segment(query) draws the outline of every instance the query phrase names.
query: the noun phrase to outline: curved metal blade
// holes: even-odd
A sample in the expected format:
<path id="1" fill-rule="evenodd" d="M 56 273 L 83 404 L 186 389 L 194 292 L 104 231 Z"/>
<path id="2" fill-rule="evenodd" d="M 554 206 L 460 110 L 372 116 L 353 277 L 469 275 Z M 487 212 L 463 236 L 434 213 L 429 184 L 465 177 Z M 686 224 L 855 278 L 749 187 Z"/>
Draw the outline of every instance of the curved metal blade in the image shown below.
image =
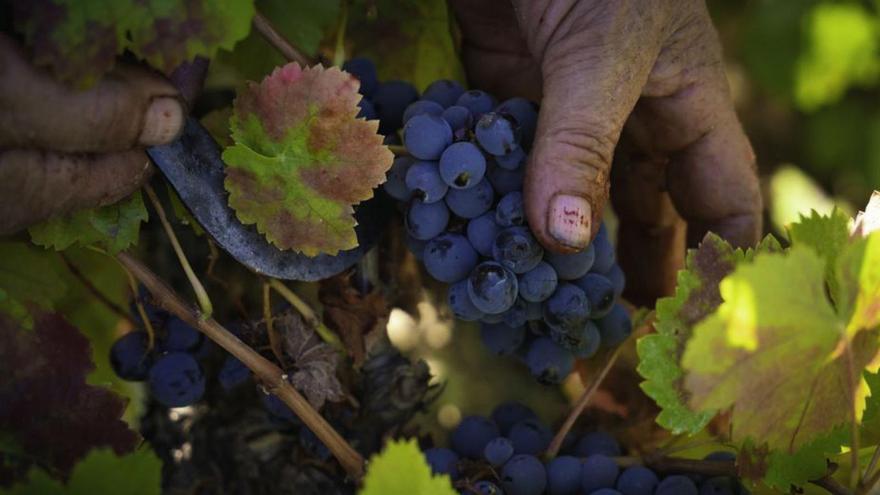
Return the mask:
<path id="1" fill-rule="evenodd" d="M 252 225 L 246 226 L 239 221 L 227 201 L 228 194 L 223 185 L 225 174 L 219 148 L 208 132 L 193 118 L 188 118 L 182 137 L 169 145 L 150 147 L 147 152 L 154 163 L 163 173 L 177 192 L 183 202 L 202 226 L 217 242 L 220 246 L 238 261 L 252 270 L 275 278 L 308 281 L 323 279 L 344 271 L 355 263 L 376 243 L 388 214 L 388 201 L 380 194 L 356 207 L 358 248 L 341 252 L 337 256 L 321 255 L 312 258 L 293 251 L 282 251 L 271 244 Z"/>

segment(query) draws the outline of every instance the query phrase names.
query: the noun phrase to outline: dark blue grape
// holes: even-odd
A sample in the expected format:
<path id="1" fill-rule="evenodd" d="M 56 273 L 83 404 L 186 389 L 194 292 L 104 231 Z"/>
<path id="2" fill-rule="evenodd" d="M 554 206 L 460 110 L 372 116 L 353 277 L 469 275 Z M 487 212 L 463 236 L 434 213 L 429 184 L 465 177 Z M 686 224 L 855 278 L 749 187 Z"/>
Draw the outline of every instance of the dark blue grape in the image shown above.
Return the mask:
<path id="1" fill-rule="evenodd" d="M 495 160 L 498 166 L 510 170 L 515 170 L 521 167 L 525 163 L 526 157 L 525 151 L 522 148 L 518 147 L 504 155 L 496 156 Z"/>
<path id="2" fill-rule="evenodd" d="M 406 172 L 405 183 L 408 188 L 413 191 L 426 203 L 434 203 L 442 200 L 447 193 L 448 187 L 442 178 L 439 172 L 438 163 L 430 161 L 419 161 L 412 164 Z"/>
<path id="3" fill-rule="evenodd" d="M 603 455 L 609 457 L 621 456 L 621 449 L 619 444 L 614 437 L 605 432 L 598 431 L 585 434 L 582 436 L 574 450 L 574 454 L 579 457 L 588 457 L 594 455 Z"/>
<path id="4" fill-rule="evenodd" d="M 543 303 L 529 302 L 526 307 L 526 317 L 527 321 L 532 321 L 543 320 Z"/>
<path id="5" fill-rule="evenodd" d="M 410 200 L 413 196 L 413 192 L 406 184 L 406 176 L 409 169 L 415 162 L 412 158 L 404 156 L 394 158 L 394 162 L 386 175 L 386 181 L 383 185 L 383 189 L 393 198 L 399 201 L 405 202 Z"/>
<path id="6" fill-rule="evenodd" d="M 245 366 L 240 360 L 230 355 L 224 361 L 218 374 L 218 381 L 225 390 L 231 390 L 248 381 L 251 374 L 250 369 Z"/>
<path id="7" fill-rule="evenodd" d="M 438 160 L 442 153 L 452 141 L 452 130 L 448 123 L 440 116 L 422 113 L 414 116 L 407 122 L 403 129 L 404 144 L 412 156 L 424 160 Z"/>
<path id="8" fill-rule="evenodd" d="M 447 298 L 450 308 L 457 319 L 465 321 L 476 321 L 483 317 L 483 313 L 473 305 L 467 292 L 467 280 L 461 280 L 449 286 Z"/>
<path id="9" fill-rule="evenodd" d="M 657 486 L 654 495 L 698 495 L 698 489 L 692 480 L 686 476 L 680 475 L 674 475 L 665 477 Z"/>
<path id="10" fill-rule="evenodd" d="M 535 457 L 531 455 L 516 455 L 509 461 L 504 466 L 501 473 L 501 483 L 506 495 L 541 495 L 547 486 L 546 472 L 542 463 Z"/>
<path id="11" fill-rule="evenodd" d="M 439 171 L 442 178 L 450 187 L 457 189 L 467 189 L 475 186 L 483 179 L 486 169 L 486 161 L 481 151 L 472 143 L 464 141 L 451 144 L 443 151 L 439 163 Z"/>
<path id="12" fill-rule="evenodd" d="M 552 440 L 553 434 L 551 430 L 545 425 L 536 419 L 525 419 L 514 424 L 511 428 L 507 436 L 514 446 L 514 452 L 517 454 L 537 455 L 543 452 L 549 445 Z"/>
<path id="13" fill-rule="evenodd" d="M 558 281 L 556 273 L 552 266 L 542 260 L 533 268 L 519 276 L 519 293 L 522 298 L 529 302 L 542 302 L 551 296 L 557 287 Z"/>
<path id="14" fill-rule="evenodd" d="M 423 263 L 429 274 L 438 281 L 450 283 L 465 279 L 478 263 L 478 255 L 465 237 L 459 234 L 444 233 L 429 241 L 425 247 Z"/>
<path id="15" fill-rule="evenodd" d="M 575 280 L 582 277 L 588 273 L 594 262 L 594 250 L 592 245 L 584 250 L 570 254 L 563 254 L 548 252 L 545 260 L 554 267 L 560 280 Z"/>
<path id="16" fill-rule="evenodd" d="M 573 371 L 574 358 L 571 352 L 559 346 L 547 337 L 539 337 L 530 344 L 526 357 L 526 362 L 532 375 L 537 378 L 539 382 L 546 384 L 558 384 Z"/>
<path id="17" fill-rule="evenodd" d="M 510 430 L 516 423 L 526 420 L 537 420 L 537 415 L 527 406 L 517 401 L 509 401 L 496 406 L 493 410 L 490 416 L 497 425 L 504 436 L 508 435 Z"/>
<path id="18" fill-rule="evenodd" d="M 491 164 L 487 173 L 489 180 L 498 195 L 504 195 L 516 191 L 521 191 L 523 187 L 524 177 L 524 167 L 514 170 L 508 170 L 495 164 Z"/>
<path id="19" fill-rule="evenodd" d="M 449 218 L 449 212 L 444 202 L 426 203 L 419 199 L 415 199 L 410 205 L 406 217 L 406 225 L 407 231 L 414 239 L 425 241 L 432 239 L 443 232 L 446 228 Z"/>
<path id="20" fill-rule="evenodd" d="M 497 426 L 493 421 L 488 418 L 481 416 L 474 415 L 465 417 L 452 432 L 450 438 L 450 442 L 452 447 L 459 455 L 473 459 L 477 459 L 481 458 L 486 445 L 492 440 L 498 437 L 500 433 Z"/>
<path id="21" fill-rule="evenodd" d="M 404 125 L 413 117 L 417 115 L 428 114 L 430 115 L 441 116 L 444 109 L 438 104 L 436 102 L 423 100 L 419 100 L 410 104 L 405 111 L 402 118 Z"/>
<path id="22" fill-rule="evenodd" d="M 489 153 L 493 155 L 499 156 L 508 154 L 518 147 L 518 137 L 516 134 L 516 130 L 510 120 L 500 114 L 489 112 L 481 116 L 475 127 L 475 132 L 476 138 L 481 147 Z"/>
<path id="23" fill-rule="evenodd" d="M 498 324 L 504 322 L 504 312 L 499 314 L 484 314 L 480 321 L 481 323 L 492 324 Z"/>
<path id="24" fill-rule="evenodd" d="M 523 274 L 533 269 L 541 262 L 544 251 L 538 240 L 534 237 L 528 227 L 522 226 L 515 226 L 503 229 L 496 235 L 492 251 L 494 259 L 517 274 Z"/>
<path id="25" fill-rule="evenodd" d="M 521 346 L 525 339 L 526 329 L 524 325 L 512 327 L 503 322 L 493 324 L 485 323 L 481 323 L 480 330 L 480 335 L 483 345 L 492 353 L 498 355 L 511 355 Z"/>
<path id="26" fill-rule="evenodd" d="M 736 461 L 736 453 L 729 451 L 715 451 L 703 457 L 705 460 L 720 461 Z"/>
<path id="27" fill-rule="evenodd" d="M 587 457 L 584 461 L 581 482 L 581 487 L 584 493 L 590 493 L 603 488 L 611 488 L 615 486 L 619 471 L 617 464 L 610 457 L 600 454 L 595 454 Z"/>
<path id="28" fill-rule="evenodd" d="M 514 447 L 510 440 L 504 437 L 497 437 L 486 444 L 483 453 L 484 459 L 494 466 L 502 466 L 514 455 Z"/>
<path id="29" fill-rule="evenodd" d="M 610 280 L 601 274 L 591 272 L 573 282 L 584 291 L 590 303 L 591 313 L 591 318 L 599 318 L 606 315 L 611 309 L 614 304 L 615 300 L 614 288 Z"/>
<path id="30" fill-rule="evenodd" d="M 201 333 L 190 325 L 177 317 L 171 317 L 166 324 L 166 334 L 161 343 L 162 350 L 172 351 L 191 351 L 200 345 L 203 337 Z"/>
<path id="31" fill-rule="evenodd" d="M 495 212 L 490 210 L 482 215 L 470 220 L 467 226 L 467 236 L 473 247 L 481 255 L 487 257 L 492 257 L 492 247 L 495 237 L 500 229 L 495 220 Z"/>
<path id="32" fill-rule="evenodd" d="M 324 443 L 315 435 L 313 431 L 306 426 L 304 426 L 300 429 L 298 438 L 300 445 L 313 456 L 317 458 L 325 461 L 329 460 L 332 455 L 330 451 Z"/>
<path id="33" fill-rule="evenodd" d="M 518 97 L 514 97 L 503 102 L 494 110 L 498 113 L 513 118 L 521 133 L 521 141 L 525 148 L 529 149 L 534 139 L 537 123 L 538 112 L 535 105 L 531 102 L 524 98 Z"/>
<path id="34" fill-rule="evenodd" d="M 619 299 L 621 296 L 625 288 L 625 276 L 622 270 L 618 264 L 614 264 L 608 272 L 606 276 L 612 284 L 614 289 L 615 299 Z"/>
<path id="35" fill-rule="evenodd" d="M 467 219 L 475 218 L 487 212 L 491 207 L 494 197 L 494 193 L 492 187 L 485 178 L 475 185 L 467 189 L 450 189 L 446 195 L 446 203 L 448 208 L 455 214 L 460 217 Z"/>
<path id="36" fill-rule="evenodd" d="M 471 90 L 463 93 L 457 100 L 456 105 L 465 107 L 469 109 L 474 118 L 479 119 L 483 114 L 491 111 L 496 105 L 496 100 L 489 94 L 483 91 L 477 90 Z"/>
<path id="37" fill-rule="evenodd" d="M 292 423 L 299 424 L 300 422 L 298 418 L 288 406 L 279 398 L 273 394 L 261 394 L 261 400 L 264 407 L 272 417 Z"/>
<path id="38" fill-rule="evenodd" d="M 373 104 L 380 119 L 380 125 L 379 129 L 382 134 L 392 134 L 401 128 L 403 114 L 406 108 L 412 103 L 418 99 L 418 91 L 410 84 L 403 81 L 386 81 L 379 84 L 372 98 Z"/>
<path id="39" fill-rule="evenodd" d="M 518 297 L 511 308 L 510 308 L 502 314 L 504 322 L 510 327 L 524 326 L 528 320 L 527 319 L 527 302 L 522 299 L 523 298 Z"/>
<path id="40" fill-rule="evenodd" d="M 414 238 L 413 236 L 408 234 L 405 239 L 405 242 L 408 249 L 414 256 L 418 261 L 423 261 L 424 248 L 428 241 Z"/>
<path id="41" fill-rule="evenodd" d="M 597 321 L 602 341 L 602 345 L 606 347 L 616 347 L 625 341 L 632 332 L 632 323 L 626 310 L 621 304 L 615 304 L 607 315 Z"/>
<path id="42" fill-rule="evenodd" d="M 588 321 L 585 326 L 583 334 L 577 346 L 572 350 L 576 357 L 583 359 L 586 359 L 594 356 L 601 346 L 601 336 L 597 326 L 594 322 Z"/>
<path id="43" fill-rule="evenodd" d="M 421 98 L 435 102 L 445 108 L 454 105 L 465 91 L 461 84 L 453 80 L 441 79 L 433 82 L 426 88 Z"/>
<path id="44" fill-rule="evenodd" d="M 110 351 L 110 362 L 115 373 L 122 379 L 132 381 L 141 381 L 146 380 L 149 373 L 151 362 L 148 349 L 149 343 L 149 335 L 144 331 L 134 331 L 126 334 L 115 341 Z"/>
<path id="45" fill-rule="evenodd" d="M 559 456 L 548 462 L 546 467 L 547 475 L 547 491 L 548 495 L 577 495 L 580 489 L 582 473 L 582 464 L 580 460 L 574 457 L 568 456 Z"/>
<path id="46" fill-rule="evenodd" d="M 444 448 L 429 448 L 424 451 L 425 458 L 434 475 L 440 475 L 444 474 L 448 475 L 453 479 L 457 479 L 459 474 L 457 466 L 459 459 L 458 455 L 450 449 Z"/>
<path id="47" fill-rule="evenodd" d="M 358 118 L 363 118 L 366 120 L 378 120 L 378 115 L 371 101 L 363 97 L 358 104 L 359 109 L 360 109 L 357 115 Z"/>
<path id="48" fill-rule="evenodd" d="M 621 495 L 621 492 L 618 491 L 610 488 L 603 488 L 596 491 L 590 493 L 589 495 Z"/>
<path id="49" fill-rule="evenodd" d="M 360 81 L 360 85 L 359 92 L 366 97 L 372 96 L 375 92 L 379 85 L 378 77 L 375 65 L 370 59 L 360 57 L 356 57 L 347 61 L 343 64 L 342 68 Z"/>
<path id="50" fill-rule="evenodd" d="M 655 473 L 651 470 L 642 466 L 633 466 L 624 470 L 620 475 L 616 484 L 616 489 L 624 495 L 651 495 L 658 483 L 658 479 Z"/>
<path id="51" fill-rule="evenodd" d="M 500 226 L 504 227 L 524 225 L 526 221 L 524 209 L 524 201 L 521 191 L 513 191 L 502 196 L 496 208 L 496 223 Z"/>
<path id="52" fill-rule="evenodd" d="M 591 269 L 596 272 L 604 274 L 608 272 L 615 263 L 615 257 L 614 248 L 611 243 L 603 223 L 592 243 L 595 251 L 595 260 Z"/>
<path id="53" fill-rule="evenodd" d="M 518 287 L 516 276 L 513 272 L 496 262 L 482 262 L 473 270 L 468 279 L 468 294 L 476 307 L 487 314 L 500 314 L 512 307 L 517 297 Z"/>
<path id="54" fill-rule="evenodd" d="M 152 366 L 149 373 L 149 381 L 151 394 L 160 403 L 168 407 L 179 407 L 191 405 L 201 398 L 205 390 L 205 379 L 199 364 L 192 355 L 182 352 L 173 352 L 160 357 Z"/>
<path id="55" fill-rule="evenodd" d="M 498 486 L 491 482 L 486 480 L 482 480 L 476 482 L 472 487 L 481 495 L 504 495 L 504 493 Z M 471 495 L 470 493 L 462 492 L 466 495 Z"/>
<path id="56" fill-rule="evenodd" d="M 578 287 L 570 283 L 560 283 L 552 296 L 544 302 L 543 312 L 545 321 L 549 327 L 564 333 L 569 333 L 583 328 L 589 318 L 591 309 L 585 293 Z"/>
<path id="57" fill-rule="evenodd" d="M 720 476 L 722 477 L 714 477 L 702 482 L 699 488 L 699 495 L 737 495 L 739 491 L 739 484 L 733 478 Z"/>
<path id="58" fill-rule="evenodd" d="M 454 105 L 444 110 L 441 116 L 448 122 L 457 140 L 462 136 L 457 135 L 459 131 L 465 131 L 470 128 L 472 121 L 471 111 L 467 108 L 462 106 Z"/>

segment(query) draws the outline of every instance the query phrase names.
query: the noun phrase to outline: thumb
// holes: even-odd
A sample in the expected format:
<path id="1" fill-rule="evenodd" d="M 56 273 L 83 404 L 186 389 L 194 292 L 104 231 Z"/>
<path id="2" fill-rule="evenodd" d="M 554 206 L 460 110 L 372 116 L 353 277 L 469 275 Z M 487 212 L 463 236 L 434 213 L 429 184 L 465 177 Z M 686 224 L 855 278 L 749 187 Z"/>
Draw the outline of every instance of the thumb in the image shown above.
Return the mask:
<path id="1" fill-rule="evenodd" d="M 553 8 L 562 2 L 555 1 L 537 11 L 539 2 L 523 2 L 518 10 L 519 20 L 531 51 L 539 59 L 543 80 L 543 95 L 537 130 L 524 184 L 525 206 L 530 226 L 545 247 L 558 252 L 570 252 L 586 248 L 598 229 L 608 197 L 610 169 L 614 150 L 624 124 L 640 95 L 658 51 L 650 21 L 640 22 L 641 13 L 629 8 L 632 2 L 578 2 L 571 8 Z"/>

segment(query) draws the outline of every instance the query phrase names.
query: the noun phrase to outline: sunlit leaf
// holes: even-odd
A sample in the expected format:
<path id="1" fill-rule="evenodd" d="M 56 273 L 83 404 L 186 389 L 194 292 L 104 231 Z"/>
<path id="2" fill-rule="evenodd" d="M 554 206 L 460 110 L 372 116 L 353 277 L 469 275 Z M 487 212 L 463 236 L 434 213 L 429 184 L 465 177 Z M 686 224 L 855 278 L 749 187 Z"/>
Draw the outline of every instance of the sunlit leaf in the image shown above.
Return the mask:
<path id="1" fill-rule="evenodd" d="M 259 84 L 253 83 L 236 97 L 231 125 L 234 144 L 222 153 L 227 166 L 226 189 L 230 192 L 229 203 L 243 223 L 252 224 L 279 248 L 296 250 L 308 256 L 324 253 L 331 254 L 357 246 L 353 205 L 372 197 L 374 187 L 382 182 L 394 158 L 377 133 L 378 122 L 354 118 L 358 112 L 358 81 L 336 68 L 313 67 L 302 69 L 294 62 L 276 70 Z"/>
<path id="2" fill-rule="evenodd" d="M 393 440 L 387 443 L 383 451 L 370 459 L 360 495 L 456 495 L 456 491 L 452 487 L 451 481 L 447 475 L 434 476 L 415 440 L 407 440 L 397 441 Z"/>

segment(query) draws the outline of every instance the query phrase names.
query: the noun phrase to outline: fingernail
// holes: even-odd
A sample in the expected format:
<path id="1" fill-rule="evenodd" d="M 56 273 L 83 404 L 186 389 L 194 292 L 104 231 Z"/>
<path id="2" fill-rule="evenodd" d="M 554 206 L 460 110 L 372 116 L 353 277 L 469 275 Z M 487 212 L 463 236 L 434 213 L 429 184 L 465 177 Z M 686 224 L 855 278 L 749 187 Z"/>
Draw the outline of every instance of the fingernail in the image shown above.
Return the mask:
<path id="1" fill-rule="evenodd" d="M 142 130 L 139 139 L 140 144 L 147 146 L 166 144 L 174 139 L 179 133 L 183 125 L 184 118 L 182 105 L 176 98 L 166 97 L 159 97 L 152 101 L 146 113 Z"/>
<path id="2" fill-rule="evenodd" d="M 557 194 L 551 200 L 548 216 L 548 226 L 549 234 L 558 242 L 571 248 L 582 249 L 589 245 L 591 230 L 591 206 L 587 200 L 581 197 L 564 194 Z"/>

